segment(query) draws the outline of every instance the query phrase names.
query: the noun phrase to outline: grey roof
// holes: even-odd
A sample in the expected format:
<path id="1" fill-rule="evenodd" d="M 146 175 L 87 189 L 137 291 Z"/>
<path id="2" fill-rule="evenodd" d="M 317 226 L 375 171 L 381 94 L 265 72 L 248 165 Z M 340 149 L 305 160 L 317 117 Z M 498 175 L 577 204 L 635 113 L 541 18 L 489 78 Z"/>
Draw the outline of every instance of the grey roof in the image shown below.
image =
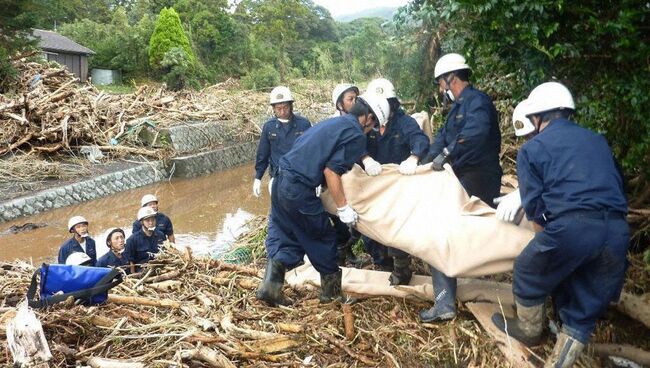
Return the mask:
<path id="1" fill-rule="evenodd" d="M 34 29 L 33 34 L 35 37 L 40 38 L 39 44 L 40 48 L 46 51 L 63 52 L 81 54 L 95 54 L 95 52 L 90 49 L 79 44 L 64 36 L 52 31 Z"/>

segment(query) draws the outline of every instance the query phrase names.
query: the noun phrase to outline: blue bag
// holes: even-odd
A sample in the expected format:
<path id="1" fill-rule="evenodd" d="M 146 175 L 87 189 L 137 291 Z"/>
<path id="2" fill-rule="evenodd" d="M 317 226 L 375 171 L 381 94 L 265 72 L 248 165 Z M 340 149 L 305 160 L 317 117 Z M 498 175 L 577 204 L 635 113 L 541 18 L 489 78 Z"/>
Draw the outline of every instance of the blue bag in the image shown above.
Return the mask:
<path id="1" fill-rule="evenodd" d="M 76 300 L 86 305 L 100 304 L 106 301 L 108 294 L 108 290 L 122 282 L 122 274 L 119 270 L 110 268 L 55 264 L 43 264 L 41 268 L 35 271 L 27 294 L 29 305 L 34 308 L 43 308 L 64 301 L 71 296 Z M 40 273 L 40 287 L 39 300 L 35 299 L 37 284 L 37 277 Z"/>

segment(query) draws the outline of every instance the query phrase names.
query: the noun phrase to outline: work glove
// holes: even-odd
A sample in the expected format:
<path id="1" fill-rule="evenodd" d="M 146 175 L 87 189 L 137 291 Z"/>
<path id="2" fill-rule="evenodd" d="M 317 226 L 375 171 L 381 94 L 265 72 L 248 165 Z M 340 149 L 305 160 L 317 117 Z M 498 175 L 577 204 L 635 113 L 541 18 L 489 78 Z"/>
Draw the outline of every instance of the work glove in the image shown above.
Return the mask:
<path id="1" fill-rule="evenodd" d="M 320 185 L 316 187 L 315 190 L 316 197 L 320 197 L 322 190 L 322 186 Z"/>
<path id="2" fill-rule="evenodd" d="M 444 170 L 444 164 L 448 162 L 448 156 L 449 152 L 446 148 L 436 157 L 435 157 L 432 163 L 432 169 L 435 171 L 440 171 Z"/>
<path id="3" fill-rule="evenodd" d="M 382 171 L 382 167 L 380 163 L 379 163 L 369 156 L 367 156 L 362 162 L 365 168 L 366 173 L 370 176 L 375 176 L 379 175 Z"/>
<path id="4" fill-rule="evenodd" d="M 516 216 L 522 205 L 520 193 L 518 189 L 504 196 L 493 199 L 494 204 L 497 204 L 496 217 L 503 221 L 510 222 L 514 222 Z"/>
<path id="5" fill-rule="evenodd" d="M 268 184 L 268 190 L 270 197 L 272 194 L 272 186 L 274 179 L 272 176 Z"/>
<path id="6" fill-rule="evenodd" d="M 253 185 L 253 192 L 254 196 L 259 198 L 261 194 L 261 180 L 259 179 L 255 179 Z"/>
<path id="7" fill-rule="evenodd" d="M 400 163 L 399 170 L 401 174 L 406 175 L 411 175 L 415 174 L 418 162 L 418 158 L 414 156 L 410 156 L 410 157 Z"/>
<path id="8" fill-rule="evenodd" d="M 347 225 L 351 226 L 355 225 L 358 219 L 358 214 L 348 205 L 343 206 L 345 207 L 337 208 L 337 214 L 341 221 Z"/>

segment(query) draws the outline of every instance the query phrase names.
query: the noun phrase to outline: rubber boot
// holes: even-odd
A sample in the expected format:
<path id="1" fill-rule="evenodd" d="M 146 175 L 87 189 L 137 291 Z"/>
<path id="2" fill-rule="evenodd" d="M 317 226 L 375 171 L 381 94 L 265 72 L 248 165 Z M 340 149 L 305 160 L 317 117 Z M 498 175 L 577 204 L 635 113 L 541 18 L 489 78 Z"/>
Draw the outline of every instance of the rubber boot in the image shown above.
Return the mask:
<path id="1" fill-rule="evenodd" d="M 456 304 L 455 302 L 457 286 L 457 279 L 448 277 L 441 272 L 432 267 L 430 267 L 432 275 L 432 281 L 434 289 L 434 306 L 427 310 L 422 310 L 419 314 L 420 320 L 425 323 L 450 320 L 456 317 Z"/>
<path id="2" fill-rule="evenodd" d="M 337 249 L 338 263 L 339 266 L 345 266 L 349 264 L 356 266 L 359 261 L 352 251 L 352 245 L 356 242 L 346 241 L 348 242 L 337 245 Z"/>
<path id="3" fill-rule="evenodd" d="M 389 278 L 390 285 L 394 286 L 397 285 L 408 285 L 410 282 L 412 276 L 412 272 L 410 268 L 411 259 L 407 256 L 408 257 L 394 257 L 394 268 Z"/>
<path id="4" fill-rule="evenodd" d="M 320 274 L 321 286 L 321 293 L 319 299 L 321 303 L 327 303 L 333 301 L 343 301 L 343 298 L 341 292 L 342 274 L 342 270 L 339 268 L 337 272 L 330 274 Z"/>
<path id="5" fill-rule="evenodd" d="M 568 368 L 573 366 L 584 348 L 584 344 L 562 332 L 558 336 L 558 337 L 552 353 L 545 363 L 544 368 Z"/>
<path id="6" fill-rule="evenodd" d="M 256 293 L 256 298 L 265 302 L 271 306 L 284 305 L 288 305 L 293 304 L 291 300 L 284 297 L 283 288 L 286 268 L 281 262 L 271 259 L 268 263 L 265 272 L 265 276 Z"/>
<path id="7" fill-rule="evenodd" d="M 492 320 L 495 326 L 505 333 L 507 321 L 507 334 L 530 347 L 539 345 L 543 328 L 544 312 L 544 303 L 536 306 L 528 307 L 516 303 L 517 318 L 505 318 L 505 322 L 502 314 L 496 313 L 492 316 Z"/>

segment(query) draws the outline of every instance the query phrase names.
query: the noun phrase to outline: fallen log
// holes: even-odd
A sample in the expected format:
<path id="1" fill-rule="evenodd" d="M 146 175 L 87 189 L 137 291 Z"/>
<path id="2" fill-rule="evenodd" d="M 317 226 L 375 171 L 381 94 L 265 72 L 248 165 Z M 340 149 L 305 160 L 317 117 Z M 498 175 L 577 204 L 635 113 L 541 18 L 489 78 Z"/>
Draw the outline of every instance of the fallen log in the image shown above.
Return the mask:
<path id="1" fill-rule="evenodd" d="M 602 356 L 616 356 L 631 360 L 644 366 L 650 366 L 650 353 L 644 350 L 630 345 L 608 344 L 592 344 L 595 353 Z"/>
<path id="2" fill-rule="evenodd" d="M 144 281 L 146 283 L 158 283 L 164 281 L 175 279 L 179 277 L 181 273 L 179 272 L 181 271 L 171 271 L 157 276 L 151 277 Z"/>
<path id="3" fill-rule="evenodd" d="M 617 310 L 642 323 L 648 328 L 650 328 L 650 292 L 639 296 L 622 291 L 620 299 L 616 306 Z"/>
<path id="4" fill-rule="evenodd" d="M 354 316 L 352 312 L 352 305 L 343 303 L 342 306 L 344 317 L 343 319 L 344 323 L 345 336 L 347 340 L 353 340 L 355 335 L 354 328 Z"/>
<path id="5" fill-rule="evenodd" d="M 107 301 L 115 304 L 124 305 L 142 305 L 160 307 L 181 308 L 181 303 L 177 301 L 165 299 L 152 299 L 143 297 L 127 296 L 122 296 L 113 294 L 109 294 Z"/>
<path id="6" fill-rule="evenodd" d="M 124 360 L 111 359 L 95 357 L 91 357 L 86 362 L 90 367 L 97 368 L 144 368 L 145 366 L 143 363 Z"/>
<path id="7" fill-rule="evenodd" d="M 221 353 L 206 347 L 201 346 L 195 349 L 181 352 L 181 358 L 184 360 L 188 360 L 195 359 L 200 360 L 208 364 L 212 367 L 219 368 L 235 368 L 235 365 L 231 363 L 229 359 Z"/>
<path id="8" fill-rule="evenodd" d="M 251 339 L 255 340 L 262 339 L 276 338 L 284 335 L 262 331 L 243 328 L 236 326 L 232 321 L 232 313 L 228 311 L 224 316 L 220 322 L 221 326 L 225 332 L 233 336 L 233 337 Z"/>
<path id="9" fill-rule="evenodd" d="M 247 342 L 246 345 L 247 347 L 256 352 L 266 354 L 279 352 L 287 350 L 301 345 L 301 342 L 292 338 L 288 336 L 279 336 L 274 338 L 257 340 L 252 342 Z"/>

